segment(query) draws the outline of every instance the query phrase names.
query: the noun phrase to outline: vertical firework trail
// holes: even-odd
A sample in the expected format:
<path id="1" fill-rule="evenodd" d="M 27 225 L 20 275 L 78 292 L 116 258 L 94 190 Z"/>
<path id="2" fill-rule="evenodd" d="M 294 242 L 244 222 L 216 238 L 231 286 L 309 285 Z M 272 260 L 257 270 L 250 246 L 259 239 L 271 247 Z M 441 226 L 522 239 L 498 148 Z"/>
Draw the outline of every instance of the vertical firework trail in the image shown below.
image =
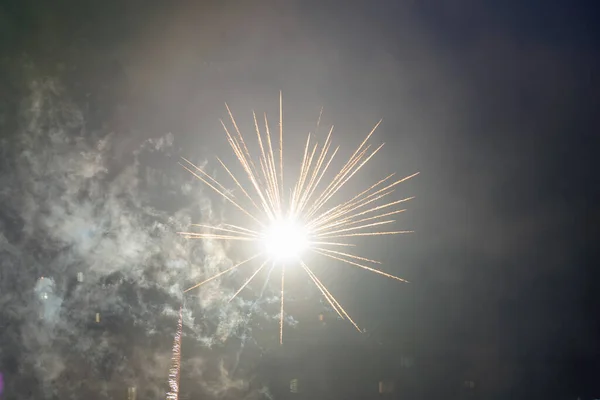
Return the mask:
<path id="1" fill-rule="evenodd" d="M 174 340 L 172 351 L 171 366 L 169 372 L 169 377 L 168 381 L 170 390 L 167 394 L 166 400 L 178 400 L 181 362 L 181 350 L 182 328 L 182 311 L 183 305 L 180 309 L 178 324 Z"/>

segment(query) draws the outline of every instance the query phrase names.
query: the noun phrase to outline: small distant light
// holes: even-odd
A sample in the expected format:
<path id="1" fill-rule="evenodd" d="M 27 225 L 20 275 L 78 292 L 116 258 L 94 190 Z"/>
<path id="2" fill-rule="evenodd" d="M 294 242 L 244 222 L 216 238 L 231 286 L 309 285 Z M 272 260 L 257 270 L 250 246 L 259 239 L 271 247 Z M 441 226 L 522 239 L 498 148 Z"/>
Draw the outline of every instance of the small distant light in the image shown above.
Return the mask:
<path id="1" fill-rule="evenodd" d="M 475 382 L 473 381 L 468 380 L 464 382 L 464 386 L 469 389 L 474 389 L 475 387 Z"/>
<path id="2" fill-rule="evenodd" d="M 405 368 L 409 368 L 413 366 L 414 365 L 414 361 L 412 357 L 406 356 L 401 356 L 400 361 L 400 363 L 401 367 Z"/>
<path id="3" fill-rule="evenodd" d="M 382 394 L 389 393 L 393 393 L 394 391 L 394 382 L 390 381 L 379 381 L 379 393 Z"/>
<path id="4" fill-rule="evenodd" d="M 324 321 L 324 315 L 323 314 L 319 314 L 319 321 L 322 321 L 320 322 Z"/>
<path id="5" fill-rule="evenodd" d="M 77 274 L 77 278 L 78 282 L 83 282 L 83 274 L 82 272 L 78 272 Z"/>
<path id="6" fill-rule="evenodd" d="M 45 292 L 44 291 L 41 295 L 41 297 L 43 300 L 47 300 L 48 298 L 48 294 Z"/>
<path id="7" fill-rule="evenodd" d="M 298 393 L 299 391 L 298 379 L 295 378 L 290 381 L 290 392 L 293 393 Z"/>
<path id="8" fill-rule="evenodd" d="M 136 387 L 128 387 L 128 400 L 136 400 Z"/>
<path id="9" fill-rule="evenodd" d="M 100 323 L 100 313 L 96 313 L 96 318 L 95 316 L 96 323 Z"/>

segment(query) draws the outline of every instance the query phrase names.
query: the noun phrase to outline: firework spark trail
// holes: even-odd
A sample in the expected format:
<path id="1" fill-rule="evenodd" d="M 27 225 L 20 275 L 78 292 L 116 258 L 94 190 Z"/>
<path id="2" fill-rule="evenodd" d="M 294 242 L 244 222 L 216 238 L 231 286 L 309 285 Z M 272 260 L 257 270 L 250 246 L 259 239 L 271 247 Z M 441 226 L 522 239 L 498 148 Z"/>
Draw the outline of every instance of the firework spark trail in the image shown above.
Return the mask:
<path id="1" fill-rule="evenodd" d="M 181 362 L 181 351 L 182 329 L 183 316 L 182 307 L 180 309 L 177 330 L 174 339 L 171 362 L 171 366 L 169 372 L 169 377 L 168 381 L 170 389 L 166 397 L 167 400 L 178 400 Z"/>
<path id="2" fill-rule="evenodd" d="M 326 298 L 331 304 L 336 311 L 342 318 L 346 317 L 359 332 L 361 332 L 361 330 L 357 324 L 353 320 L 350 316 L 329 291 L 326 287 L 308 267 L 306 264 L 302 263 L 303 267 L 308 274 L 315 283 L 324 293 L 323 293 Z"/>
<path id="3" fill-rule="evenodd" d="M 239 289 L 230 299 L 229 301 L 231 302 L 255 277 L 258 273 L 262 270 L 269 260 L 268 259 L 263 262 L 263 263 L 246 281 Z"/>
<path id="4" fill-rule="evenodd" d="M 284 281 L 285 271 L 285 267 L 282 263 L 281 270 L 281 288 L 280 301 L 281 299 L 280 308 L 280 344 L 284 343 L 283 342 L 283 332 L 284 310 Z"/>
<path id="5" fill-rule="evenodd" d="M 219 277 L 220 276 L 224 275 L 225 273 L 229 272 L 250 261 L 260 256 L 262 254 L 260 253 L 257 254 L 243 261 L 238 263 L 227 269 L 218 273 L 195 285 L 185 290 L 184 293 L 194 289 Z"/>
<path id="6" fill-rule="evenodd" d="M 289 188 L 289 197 L 285 197 L 283 146 L 283 115 L 282 98 L 280 92 L 279 107 L 279 145 L 274 147 L 266 114 L 264 114 L 264 134 L 261 130 L 255 112 L 252 113 L 259 151 L 258 162 L 255 162 L 230 108 L 225 105 L 234 130 L 230 131 L 221 120 L 228 141 L 250 184 L 246 187 L 222 160 L 217 159 L 255 212 L 250 212 L 230 190 L 187 159 L 183 159 L 189 166 L 181 165 L 259 225 L 254 229 L 231 224 L 211 225 L 194 225 L 204 232 L 180 232 L 185 238 L 254 242 L 276 241 L 275 253 L 290 244 L 295 247 L 299 234 L 285 231 L 273 233 L 269 230 L 281 224 L 301 224 L 295 230 L 303 233 L 301 242 L 313 253 L 400 281 L 406 280 L 352 260 L 380 265 L 378 261 L 329 248 L 354 247 L 355 244 L 338 240 L 344 238 L 404 234 L 413 231 L 377 231 L 379 226 L 391 224 L 396 220 L 384 218 L 402 213 L 405 209 L 393 209 L 398 205 L 414 198 L 410 197 L 377 205 L 376 203 L 393 193 L 396 186 L 416 176 L 418 172 L 394 181 L 389 180 L 396 174 L 391 174 L 373 184 L 350 199 L 334 205 L 328 205 L 334 197 L 382 148 L 383 144 L 373 149 L 368 142 L 382 121 L 378 122 L 328 183 L 322 183 L 340 147 L 331 152 L 333 127 L 329 131 L 324 143 L 320 146 L 315 137 L 309 133 L 303 151 L 303 155 L 296 181 Z M 266 254 L 263 251 L 189 288 L 186 292 L 225 274 L 258 257 L 265 256 L 264 262 L 239 289 L 232 298 L 236 297 L 256 276 L 269 261 L 281 263 L 280 341 L 283 342 L 284 302 L 284 263 L 274 254 Z M 296 254 L 303 269 L 331 306 L 342 318 L 347 319 L 360 331 L 359 327 L 302 259 Z M 322 113 L 322 109 L 316 124 L 318 130 Z M 278 149 L 279 157 L 274 154 Z"/>

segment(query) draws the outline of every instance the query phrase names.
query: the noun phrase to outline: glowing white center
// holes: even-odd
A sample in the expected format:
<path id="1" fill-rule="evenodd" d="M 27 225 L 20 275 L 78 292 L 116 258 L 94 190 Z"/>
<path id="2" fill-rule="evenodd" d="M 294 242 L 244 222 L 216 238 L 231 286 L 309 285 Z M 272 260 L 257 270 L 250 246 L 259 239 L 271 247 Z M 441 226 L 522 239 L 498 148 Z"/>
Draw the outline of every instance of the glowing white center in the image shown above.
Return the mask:
<path id="1" fill-rule="evenodd" d="M 305 229 L 294 222 L 289 220 L 281 220 L 273 223 L 266 233 L 265 240 L 266 251 L 269 257 L 279 261 L 297 257 L 308 247 L 308 239 Z"/>

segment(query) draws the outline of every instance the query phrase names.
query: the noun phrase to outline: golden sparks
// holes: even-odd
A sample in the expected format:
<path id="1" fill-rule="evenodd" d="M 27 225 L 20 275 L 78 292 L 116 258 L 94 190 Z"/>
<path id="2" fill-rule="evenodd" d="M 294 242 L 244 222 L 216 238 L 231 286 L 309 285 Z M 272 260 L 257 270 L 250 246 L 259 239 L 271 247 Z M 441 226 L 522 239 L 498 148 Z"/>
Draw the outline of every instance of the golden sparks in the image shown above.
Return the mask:
<path id="1" fill-rule="evenodd" d="M 217 159 L 239 192 L 237 197 L 214 178 L 188 160 L 183 158 L 182 166 L 251 220 L 251 226 L 240 226 L 228 224 L 212 225 L 195 225 L 202 232 L 180 232 L 185 238 L 253 242 L 263 245 L 264 250 L 189 288 L 186 292 L 196 288 L 258 258 L 262 259 L 260 266 L 235 293 L 231 300 L 243 290 L 269 262 L 281 267 L 280 342 L 283 343 L 285 265 L 295 262 L 300 265 L 327 301 L 340 317 L 348 320 L 357 330 L 362 331 L 346 311 L 302 259 L 302 253 L 310 252 L 403 282 L 406 280 L 374 268 L 380 262 L 341 250 L 355 246 L 348 239 L 354 237 L 404 234 L 412 231 L 379 229 L 396 221 L 388 218 L 406 211 L 397 207 L 414 197 L 380 203 L 394 192 L 396 185 L 415 177 L 418 172 L 394 181 L 392 173 L 346 201 L 331 205 L 331 200 L 350 179 L 382 148 L 383 144 L 373 149 L 368 142 L 381 121 L 377 123 L 350 157 L 330 181 L 324 183 L 325 177 L 340 147 L 332 148 L 333 126 L 321 146 L 309 132 L 304 148 L 298 176 L 293 185 L 286 189 L 284 185 L 283 132 L 283 108 L 280 92 L 279 115 L 279 143 L 274 145 L 266 113 L 263 131 L 253 111 L 254 125 L 259 152 L 258 158 L 253 157 L 230 109 L 226 104 L 233 131 L 221 120 L 228 142 L 243 170 L 247 183 L 234 174 L 223 160 Z M 321 118 L 320 113 L 317 128 Z"/>

